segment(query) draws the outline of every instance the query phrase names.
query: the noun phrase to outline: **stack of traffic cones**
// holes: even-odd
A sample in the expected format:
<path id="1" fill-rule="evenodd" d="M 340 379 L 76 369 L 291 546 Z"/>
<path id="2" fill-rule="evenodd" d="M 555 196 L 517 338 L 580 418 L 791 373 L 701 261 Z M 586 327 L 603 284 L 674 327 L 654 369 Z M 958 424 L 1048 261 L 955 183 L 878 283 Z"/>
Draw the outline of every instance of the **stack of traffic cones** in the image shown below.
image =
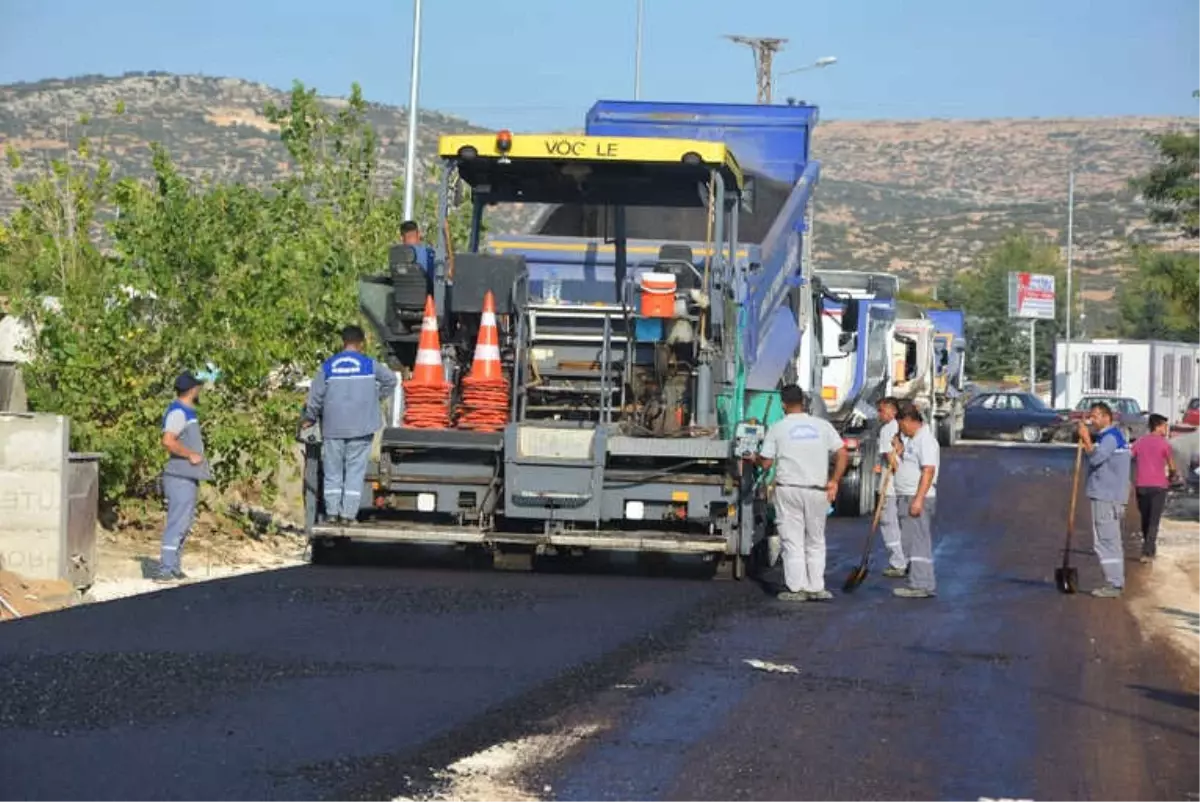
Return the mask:
<path id="1" fill-rule="evenodd" d="M 508 421 L 509 403 L 509 385 L 502 372 L 500 357 L 498 330 L 496 322 L 494 296 L 490 290 L 485 295 L 479 335 L 470 374 L 463 380 L 462 403 L 458 411 L 458 428 L 484 432 L 497 432 L 503 429 Z"/>
<path id="2" fill-rule="evenodd" d="M 403 384 L 405 405 L 403 426 L 427 429 L 444 429 L 449 427 L 450 410 L 449 387 L 445 379 L 442 361 L 436 314 L 433 297 L 427 296 L 415 362 L 411 378 Z"/>

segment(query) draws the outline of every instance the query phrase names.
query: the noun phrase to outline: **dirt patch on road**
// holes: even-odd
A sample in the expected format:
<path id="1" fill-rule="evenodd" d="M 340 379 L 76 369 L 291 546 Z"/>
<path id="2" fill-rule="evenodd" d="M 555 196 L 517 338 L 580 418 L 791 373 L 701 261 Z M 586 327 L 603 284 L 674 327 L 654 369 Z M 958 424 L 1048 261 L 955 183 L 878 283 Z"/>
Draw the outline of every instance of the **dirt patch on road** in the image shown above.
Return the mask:
<path id="1" fill-rule="evenodd" d="M 1193 496 L 1174 498 L 1161 525 L 1156 560 L 1152 566 L 1129 566 L 1143 573 L 1129 607 L 1147 639 L 1159 639 L 1165 642 L 1187 662 L 1183 678 L 1189 691 L 1200 690 L 1200 518 L 1198 500 Z"/>

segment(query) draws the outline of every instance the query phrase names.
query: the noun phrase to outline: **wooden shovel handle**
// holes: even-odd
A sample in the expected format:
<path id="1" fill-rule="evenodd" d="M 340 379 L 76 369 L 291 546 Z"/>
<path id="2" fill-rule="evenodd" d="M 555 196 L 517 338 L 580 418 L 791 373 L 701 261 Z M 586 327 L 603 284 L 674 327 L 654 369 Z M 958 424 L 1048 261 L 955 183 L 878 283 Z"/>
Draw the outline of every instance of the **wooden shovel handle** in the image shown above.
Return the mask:
<path id="1" fill-rule="evenodd" d="M 1082 463 L 1083 445 L 1082 440 L 1077 446 L 1072 482 L 1072 486 L 1067 526 L 1066 541 L 1064 549 L 1064 566 L 1066 565 L 1074 533 L 1079 481 Z"/>
<path id="2" fill-rule="evenodd" d="M 891 476 L 890 467 L 884 469 L 879 494 L 879 498 L 877 501 L 872 524 L 872 530 L 877 529 L 880 522 L 884 502 L 886 498 L 886 494 Z"/>
<path id="3" fill-rule="evenodd" d="M 865 544 L 861 565 L 865 565 L 868 559 L 873 541 L 874 535 L 878 528 L 881 517 L 883 506 L 886 500 L 886 494 L 891 476 L 890 466 L 885 468 L 873 519 Z"/>

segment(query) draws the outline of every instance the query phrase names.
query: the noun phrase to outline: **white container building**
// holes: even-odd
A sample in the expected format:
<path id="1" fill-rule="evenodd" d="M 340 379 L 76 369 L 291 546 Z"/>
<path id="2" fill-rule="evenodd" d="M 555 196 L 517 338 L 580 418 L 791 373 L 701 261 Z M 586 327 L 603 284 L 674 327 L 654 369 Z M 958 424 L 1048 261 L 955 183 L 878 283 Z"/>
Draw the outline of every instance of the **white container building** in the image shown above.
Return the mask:
<path id="1" fill-rule="evenodd" d="M 1072 340 L 1069 351 L 1070 374 L 1068 387 L 1066 342 L 1060 340 L 1056 343 L 1053 406 L 1057 409 L 1074 407 L 1083 396 L 1126 397 L 1136 399 L 1143 410 L 1163 415 L 1173 424 L 1180 420 L 1190 400 L 1200 394 L 1200 345 L 1178 342 L 1111 339 Z"/>

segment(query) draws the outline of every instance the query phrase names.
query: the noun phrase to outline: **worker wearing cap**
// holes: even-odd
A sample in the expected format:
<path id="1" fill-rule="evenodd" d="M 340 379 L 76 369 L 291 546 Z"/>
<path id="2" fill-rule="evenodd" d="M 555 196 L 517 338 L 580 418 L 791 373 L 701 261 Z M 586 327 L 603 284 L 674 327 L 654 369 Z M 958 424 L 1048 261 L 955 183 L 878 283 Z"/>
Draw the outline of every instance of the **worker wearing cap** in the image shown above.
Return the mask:
<path id="1" fill-rule="evenodd" d="M 167 508 L 167 518 L 162 537 L 160 567 L 155 579 L 161 581 L 186 578 L 181 566 L 181 550 L 194 520 L 199 482 L 211 479 L 211 472 L 204 453 L 204 445 L 196 407 L 201 383 L 190 373 L 183 373 L 175 381 L 176 398 L 168 406 L 162 421 L 162 444 L 169 454 L 162 478 L 162 486 Z"/>
<path id="2" fill-rule="evenodd" d="M 896 398 L 889 396 L 878 401 L 877 409 L 881 425 L 878 437 L 878 449 L 883 465 L 891 472 L 892 478 L 888 483 L 882 505 L 880 523 L 880 532 L 888 554 L 889 566 L 882 572 L 885 577 L 900 578 L 906 577 L 908 564 L 904 554 L 896 495 L 895 473 L 899 464 L 894 449 L 894 442 L 899 436 L 899 425 L 897 420 L 898 402 Z"/>
<path id="3" fill-rule="evenodd" d="M 838 486 L 847 467 L 848 455 L 841 437 L 828 421 L 806 414 L 807 400 L 801 388 L 794 384 L 783 387 L 780 394 L 786 417 L 771 426 L 766 435 L 757 462 L 765 471 L 776 465 L 774 499 L 777 524 L 781 539 L 784 579 L 787 589 L 777 597 L 785 601 L 829 600 L 833 597 L 824 584 L 826 561 L 825 527 L 828 506 L 836 498 Z M 836 455 L 836 464 L 830 477 L 830 455 Z"/>
<path id="4" fill-rule="evenodd" d="M 899 404 L 898 415 L 899 439 L 893 443 L 898 465 L 895 477 L 896 497 L 904 554 L 908 557 L 910 569 L 907 586 L 893 589 L 894 595 L 906 598 L 928 598 L 937 595 L 933 556 L 933 523 L 935 516 L 938 473 L 940 469 L 940 445 L 915 405 L 907 401 Z"/>
<path id="5" fill-rule="evenodd" d="M 385 365 L 364 354 L 365 334 L 360 327 L 351 324 L 342 330 L 343 349 L 324 362 L 313 379 L 306 404 L 304 428 L 320 421 L 322 443 L 323 491 L 326 519 L 339 519 L 342 525 L 351 525 L 357 520 L 373 436 L 381 428 L 380 401 L 391 397 L 397 383 L 396 375 Z"/>
<path id="6" fill-rule="evenodd" d="M 1092 591 L 1092 595 L 1103 598 L 1113 598 L 1122 596 L 1124 581 L 1124 558 L 1121 525 L 1130 493 L 1132 455 L 1128 444 L 1118 427 L 1114 425 L 1112 410 L 1107 404 L 1101 402 L 1091 405 L 1088 419 L 1080 421 L 1078 428 L 1080 444 L 1088 456 L 1086 492 L 1090 501 L 1093 523 L 1094 547 L 1107 585 Z M 1096 425 L 1100 431 L 1095 441 L 1088 427 L 1089 423 Z"/>

